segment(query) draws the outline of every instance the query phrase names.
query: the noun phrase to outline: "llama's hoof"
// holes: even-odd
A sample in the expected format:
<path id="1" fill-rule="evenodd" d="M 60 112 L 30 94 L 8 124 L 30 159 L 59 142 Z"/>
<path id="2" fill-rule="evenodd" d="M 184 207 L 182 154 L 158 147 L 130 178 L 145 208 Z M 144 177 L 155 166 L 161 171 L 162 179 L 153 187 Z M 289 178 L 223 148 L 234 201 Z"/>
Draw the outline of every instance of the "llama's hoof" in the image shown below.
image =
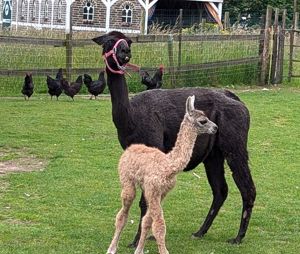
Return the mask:
<path id="1" fill-rule="evenodd" d="M 134 253 L 135 254 L 144 254 L 144 251 L 142 250 L 138 250 L 136 249 Z"/>
<path id="2" fill-rule="evenodd" d="M 204 233 L 200 231 L 197 232 L 192 234 L 192 238 L 197 239 L 195 238 L 199 239 L 197 238 L 203 238 L 205 234 L 206 233 Z"/>
<path id="3" fill-rule="evenodd" d="M 237 238 L 230 239 L 227 241 L 228 243 L 233 244 L 241 244 L 241 242 L 242 242 L 240 237 L 235 237 Z"/>
<path id="4" fill-rule="evenodd" d="M 112 247 L 111 247 L 107 250 L 107 254 L 116 254 L 117 252 L 116 248 Z"/>

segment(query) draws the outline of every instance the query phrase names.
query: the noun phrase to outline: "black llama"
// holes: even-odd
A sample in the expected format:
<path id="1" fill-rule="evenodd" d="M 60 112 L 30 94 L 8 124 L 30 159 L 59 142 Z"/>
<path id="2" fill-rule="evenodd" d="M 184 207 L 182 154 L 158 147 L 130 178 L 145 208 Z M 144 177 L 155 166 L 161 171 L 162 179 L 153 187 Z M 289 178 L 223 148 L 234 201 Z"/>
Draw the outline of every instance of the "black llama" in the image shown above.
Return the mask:
<path id="1" fill-rule="evenodd" d="M 165 89 L 148 90 L 137 95 L 130 100 L 128 96 L 128 89 L 124 75 L 126 65 L 130 66 L 131 51 L 130 46 L 132 41 L 120 32 L 113 31 L 92 40 L 103 47 L 103 57 L 106 63 L 107 81 L 111 96 L 113 121 L 117 129 L 119 141 L 123 149 L 134 143 L 138 143 L 158 148 L 164 152 L 170 151 L 174 145 L 185 111 L 185 102 L 188 96 L 196 95 L 195 108 L 203 110 L 209 119 L 217 124 L 219 128 L 216 135 L 202 135 L 201 141 L 197 139 L 191 160 L 184 171 L 192 170 L 203 161 L 213 196 L 213 200 L 209 211 L 204 222 L 198 231 L 192 234 L 196 237 L 204 237 L 227 197 L 228 189 L 224 174 L 224 164 L 225 158 L 231 170 L 233 178 L 241 194 L 243 205 L 239 231 L 236 237 L 228 241 L 232 243 L 239 244 L 245 235 L 248 227 L 256 195 L 255 185 L 252 179 L 248 163 L 247 143 L 250 118 L 248 110 L 238 97 L 229 91 L 203 88 Z M 146 214 L 147 206 L 143 193 L 140 200 L 141 218 Z M 131 245 L 135 247 L 139 241 L 141 230 L 141 219 L 138 231 Z"/>

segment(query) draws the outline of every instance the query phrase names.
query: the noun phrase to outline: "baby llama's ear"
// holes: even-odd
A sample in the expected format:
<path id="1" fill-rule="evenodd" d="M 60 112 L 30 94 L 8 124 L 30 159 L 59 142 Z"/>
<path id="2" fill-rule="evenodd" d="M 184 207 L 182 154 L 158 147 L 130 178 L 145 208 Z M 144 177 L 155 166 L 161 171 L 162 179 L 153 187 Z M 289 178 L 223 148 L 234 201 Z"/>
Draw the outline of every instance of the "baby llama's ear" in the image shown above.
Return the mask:
<path id="1" fill-rule="evenodd" d="M 195 109 L 194 106 L 195 96 L 193 95 L 194 96 L 190 96 L 187 98 L 186 105 L 186 114 L 187 112 L 190 116 L 191 114 L 191 112 Z"/>

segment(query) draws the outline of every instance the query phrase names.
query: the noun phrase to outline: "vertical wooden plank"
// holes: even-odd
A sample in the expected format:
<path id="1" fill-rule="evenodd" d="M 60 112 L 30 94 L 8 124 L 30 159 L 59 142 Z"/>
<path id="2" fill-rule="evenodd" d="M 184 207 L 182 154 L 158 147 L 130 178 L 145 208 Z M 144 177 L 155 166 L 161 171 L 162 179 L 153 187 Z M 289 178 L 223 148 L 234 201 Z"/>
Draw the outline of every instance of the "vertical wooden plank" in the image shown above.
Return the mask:
<path id="1" fill-rule="evenodd" d="M 174 43 L 173 44 L 174 40 L 173 37 L 170 33 L 168 41 L 168 51 L 169 61 L 170 71 L 171 83 L 171 87 L 174 88 L 175 86 L 175 78 L 174 73 L 175 75 L 174 66 L 174 49 L 173 51 Z"/>
<path id="2" fill-rule="evenodd" d="M 227 10 L 224 15 L 224 29 L 226 30 L 230 28 L 230 22 L 229 13 Z"/>
<path id="3" fill-rule="evenodd" d="M 181 59 L 182 43 L 182 35 L 183 19 L 183 9 L 180 9 L 179 20 L 179 29 L 178 46 L 178 70 L 180 70 L 181 64 Z"/>
<path id="4" fill-rule="evenodd" d="M 278 38 L 279 34 L 279 10 L 277 7 L 275 10 L 275 15 L 273 29 L 273 43 L 272 52 L 271 71 L 271 76 L 270 81 L 271 79 L 271 84 L 276 84 L 277 65 L 278 63 L 278 49 L 279 41 L 278 43 L 279 37 Z"/>
<path id="5" fill-rule="evenodd" d="M 291 30 L 290 31 L 290 47 L 289 64 L 288 80 L 290 83 L 293 73 L 293 59 L 294 53 L 295 35 L 295 29 L 297 29 L 298 19 L 297 17 L 299 17 L 299 13 L 295 12 L 294 14 L 293 21 L 293 26 Z"/>
<path id="6" fill-rule="evenodd" d="M 282 15 L 282 24 L 279 33 L 279 42 L 278 51 L 279 49 L 278 58 L 278 73 L 276 82 L 277 84 L 281 84 L 283 81 L 283 73 L 284 57 L 285 39 L 286 20 L 287 15 L 287 11 L 288 10 L 284 9 Z"/>
<path id="7" fill-rule="evenodd" d="M 66 34 L 66 73 L 67 79 L 70 83 L 71 82 L 72 74 L 72 60 L 73 56 L 72 43 L 72 5 L 71 3 L 70 10 L 70 33 L 68 34 Z"/>
<path id="8" fill-rule="evenodd" d="M 270 30 L 272 18 L 272 7 L 268 6 L 267 9 L 266 14 L 265 25 L 263 35 L 264 36 L 263 40 L 263 44 L 261 56 L 261 62 L 260 81 L 260 85 L 264 85 L 268 84 L 269 78 L 270 58 L 269 52 L 270 48 L 270 37 L 271 35 Z"/>

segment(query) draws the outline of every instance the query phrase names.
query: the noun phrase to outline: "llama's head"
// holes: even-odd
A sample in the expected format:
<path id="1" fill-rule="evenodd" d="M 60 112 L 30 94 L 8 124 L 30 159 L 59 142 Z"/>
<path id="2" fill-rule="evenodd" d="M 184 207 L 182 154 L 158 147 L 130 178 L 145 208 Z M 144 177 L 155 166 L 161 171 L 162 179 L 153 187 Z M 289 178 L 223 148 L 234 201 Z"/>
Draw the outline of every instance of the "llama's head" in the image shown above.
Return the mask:
<path id="1" fill-rule="evenodd" d="M 105 60 L 107 67 L 117 71 L 123 71 L 125 67 L 126 64 L 130 61 L 131 55 L 131 50 L 130 48 L 132 41 L 128 38 L 122 33 L 117 31 L 112 31 L 107 34 L 91 39 L 95 42 L 103 47 L 103 51 L 102 54 Z"/>
<path id="2" fill-rule="evenodd" d="M 210 134 L 214 134 L 216 133 L 218 128 L 216 124 L 208 119 L 208 118 L 203 111 L 195 109 L 194 104 L 195 100 L 195 96 L 194 95 L 188 97 L 186 103 L 186 116 L 187 118 L 197 129 L 198 134 L 203 134 L 205 133 Z"/>

